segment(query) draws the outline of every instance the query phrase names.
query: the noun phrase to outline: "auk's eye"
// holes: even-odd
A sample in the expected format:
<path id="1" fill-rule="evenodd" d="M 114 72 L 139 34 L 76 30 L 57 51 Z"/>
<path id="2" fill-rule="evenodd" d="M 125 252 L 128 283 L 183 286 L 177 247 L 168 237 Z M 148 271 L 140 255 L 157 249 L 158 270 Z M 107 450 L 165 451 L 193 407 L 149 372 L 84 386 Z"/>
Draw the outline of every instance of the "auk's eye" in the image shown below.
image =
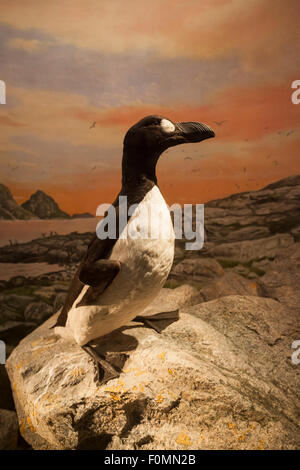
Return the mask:
<path id="1" fill-rule="evenodd" d="M 163 131 L 167 133 L 171 133 L 175 131 L 175 125 L 170 121 L 166 119 L 162 119 L 160 124 Z"/>

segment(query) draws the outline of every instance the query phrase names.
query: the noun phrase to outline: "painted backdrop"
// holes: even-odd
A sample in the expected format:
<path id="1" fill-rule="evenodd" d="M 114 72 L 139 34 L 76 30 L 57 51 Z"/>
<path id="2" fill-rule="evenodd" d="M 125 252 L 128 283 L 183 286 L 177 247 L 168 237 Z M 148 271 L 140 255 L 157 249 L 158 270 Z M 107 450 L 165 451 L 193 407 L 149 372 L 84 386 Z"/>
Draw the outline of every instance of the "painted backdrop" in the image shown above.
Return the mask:
<path id="1" fill-rule="evenodd" d="M 298 0 L 153 0 L 53 0 L 49 2 L 37 0 L 1 0 L 0 51 L 0 79 L 7 83 L 7 105 L 0 105 L 0 124 L 1 182 L 9 187 L 19 204 L 39 188 L 53 196 L 62 209 L 70 213 L 88 211 L 94 214 L 98 204 L 111 201 L 119 189 L 122 140 L 127 129 L 145 114 L 160 113 L 174 120 L 200 120 L 212 126 L 216 132 L 216 139 L 199 144 L 171 149 L 161 158 L 158 169 L 159 182 L 168 202 L 200 203 L 236 192 L 260 188 L 272 181 L 300 172 L 299 154 L 300 134 L 300 105 L 293 105 L 291 83 L 299 78 L 300 34 L 299 21 L 300 5 Z"/>

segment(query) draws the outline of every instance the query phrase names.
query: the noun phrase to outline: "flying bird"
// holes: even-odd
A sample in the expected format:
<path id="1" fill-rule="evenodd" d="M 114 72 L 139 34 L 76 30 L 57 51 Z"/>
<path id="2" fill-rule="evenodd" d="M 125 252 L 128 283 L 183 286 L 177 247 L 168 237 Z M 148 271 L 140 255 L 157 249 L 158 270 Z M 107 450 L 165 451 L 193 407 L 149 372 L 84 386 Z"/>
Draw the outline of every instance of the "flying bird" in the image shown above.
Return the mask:
<path id="1" fill-rule="evenodd" d="M 15 171 L 19 168 L 18 164 L 17 166 L 11 166 L 10 164 L 11 170 L 11 171 Z"/>
<path id="2" fill-rule="evenodd" d="M 89 128 L 90 129 L 95 128 L 96 127 L 96 123 L 95 120 Z"/>
<path id="3" fill-rule="evenodd" d="M 173 263 L 175 235 L 169 210 L 157 184 L 156 165 L 161 154 L 170 147 L 186 143 L 197 143 L 215 136 L 214 131 L 207 125 L 197 122 L 184 122 L 176 123 L 158 115 L 152 115 L 144 118 L 130 128 L 124 138 L 122 166 L 122 187 L 109 210 L 115 214 L 113 234 L 107 237 L 107 221 L 106 216 L 97 227 L 97 233 L 91 242 L 70 286 L 65 303 L 57 318 L 55 325 L 55 333 L 75 342 L 91 356 L 97 368 L 98 382 L 103 383 L 120 375 L 122 369 L 110 363 L 104 354 L 97 352 L 89 342 L 109 334 L 132 321 L 139 322 L 160 333 L 168 324 L 179 319 L 178 310 L 147 316 L 141 314 L 157 295 L 167 279 Z M 124 211 L 124 196 L 126 196 L 127 207 L 134 210 Z M 119 354 L 119 363 L 124 364 L 124 355 Z M 153 210 L 159 210 L 158 216 L 153 218 Z M 147 231 L 151 224 L 152 234 Z M 145 237 L 145 233 L 151 236 Z"/>
<path id="4" fill-rule="evenodd" d="M 223 121 L 213 121 L 216 125 L 220 126 L 226 122 L 228 121 L 224 120 L 221 120 Z"/>
<path id="5" fill-rule="evenodd" d="M 291 130 L 287 132 L 286 135 L 287 136 L 291 135 L 294 131 L 295 130 Z"/>

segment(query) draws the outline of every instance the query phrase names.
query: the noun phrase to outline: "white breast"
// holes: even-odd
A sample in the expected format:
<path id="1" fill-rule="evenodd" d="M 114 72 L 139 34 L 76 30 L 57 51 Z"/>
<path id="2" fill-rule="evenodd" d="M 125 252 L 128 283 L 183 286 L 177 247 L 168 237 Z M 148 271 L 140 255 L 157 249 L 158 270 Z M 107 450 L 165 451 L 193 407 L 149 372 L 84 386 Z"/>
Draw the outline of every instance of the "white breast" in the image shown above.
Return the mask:
<path id="1" fill-rule="evenodd" d="M 114 246 L 110 258 L 121 262 L 121 270 L 112 283 L 98 299 L 95 305 L 83 306 L 76 308 L 76 306 L 90 286 L 85 286 L 73 305 L 68 315 L 67 328 L 71 329 L 76 342 L 82 345 L 98 337 L 102 336 L 127 323 L 143 311 L 158 293 L 167 278 L 173 263 L 174 253 L 174 232 L 169 210 L 157 186 L 154 186 L 135 209 L 127 225 Z"/>

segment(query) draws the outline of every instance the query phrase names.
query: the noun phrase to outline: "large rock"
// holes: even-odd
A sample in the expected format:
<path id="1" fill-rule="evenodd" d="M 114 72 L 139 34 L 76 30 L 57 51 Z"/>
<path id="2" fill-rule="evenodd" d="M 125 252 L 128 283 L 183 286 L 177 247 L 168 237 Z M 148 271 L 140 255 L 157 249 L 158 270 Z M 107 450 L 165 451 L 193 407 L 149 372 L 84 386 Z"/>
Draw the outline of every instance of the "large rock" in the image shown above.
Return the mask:
<path id="1" fill-rule="evenodd" d="M 203 301 L 207 301 L 216 299 L 224 296 L 233 295 L 253 295 L 257 296 L 263 294 L 259 284 L 257 282 L 246 279 L 238 274 L 233 272 L 226 272 L 223 276 L 215 279 L 211 282 L 205 286 L 201 288 L 200 293 L 202 297 Z"/>
<path id="2" fill-rule="evenodd" d="M 53 198 L 42 191 L 38 189 L 34 194 L 30 196 L 29 200 L 28 200 L 22 204 L 22 207 L 42 219 L 63 218 L 70 218 L 70 215 L 60 209 L 58 205 Z"/>
<path id="3" fill-rule="evenodd" d="M 193 258 L 189 259 L 185 259 L 172 268 L 172 270 L 170 274 L 170 278 L 176 279 L 180 281 L 190 281 L 199 283 L 208 281 L 224 274 L 224 270 L 221 266 L 215 259 L 209 258 Z"/>
<path id="4" fill-rule="evenodd" d="M 274 300 L 252 296 L 231 296 L 193 306 L 183 306 L 197 302 L 198 291 L 186 285 L 176 289 L 163 289 L 156 301 L 146 310 L 149 314 L 181 307 L 179 320 L 169 325 L 161 334 L 133 322 L 94 344 L 100 351 L 111 355 L 121 351 L 128 356 L 120 377 L 100 386 L 95 381 L 95 369 L 91 358 L 78 346 L 59 337 L 49 327 L 54 323 L 55 315 L 22 341 L 7 360 L 7 367 L 13 389 L 22 436 L 36 449 L 263 449 L 299 449 L 299 404 L 298 393 L 299 367 L 291 362 L 291 344 L 295 337 L 295 323 L 291 322 L 288 311 Z"/>
<path id="5" fill-rule="evenodd" d="M 208 250 L 208 254 L 217 258 L 229 258 L 244 262 L 262 259 L 268 257 L 275 257 L 281 249 L 291 246 L 294 242 L 292 235 L 287 233 L 283 234 L 278 234 L 271 237 L 263 238 L 255 240 L 226 243 L 213 246 L 212 248 Z"/>
<path id="6" fill-rule="evenodd" d="M 36 217 L 29 211 L 19 206 L 14 199 L 9 189 L 4 185 L 0 183 L 0 219 L 25 219 L 23 220 L 34 218 Z"/>

